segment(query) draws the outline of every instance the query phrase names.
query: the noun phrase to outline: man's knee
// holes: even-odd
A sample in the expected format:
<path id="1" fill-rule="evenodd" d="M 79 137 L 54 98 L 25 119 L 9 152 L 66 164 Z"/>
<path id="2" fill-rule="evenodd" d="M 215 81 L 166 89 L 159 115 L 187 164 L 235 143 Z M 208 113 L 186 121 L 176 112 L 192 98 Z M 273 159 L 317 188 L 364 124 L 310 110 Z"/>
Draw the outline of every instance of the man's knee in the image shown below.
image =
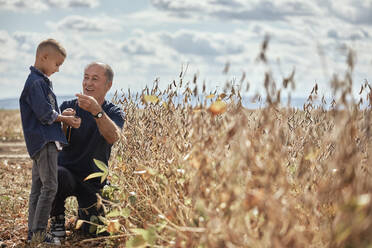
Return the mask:
<path id="1" fill-rule="evenodd" d="M 58 179 L 64 179 L 67 180 L 65 179 L 69 180 L 72 176 L 72 173 L 67 169 L 63 167 L 59 166 L 58 167 Z"/>
<path id="2" fill-rule="evenodd" d="M 73 174 L 67 169 L 63 167 L 59 166 L 58 169 L 58 192 L 71 192 L 74 190 L 76 183 Z"/>

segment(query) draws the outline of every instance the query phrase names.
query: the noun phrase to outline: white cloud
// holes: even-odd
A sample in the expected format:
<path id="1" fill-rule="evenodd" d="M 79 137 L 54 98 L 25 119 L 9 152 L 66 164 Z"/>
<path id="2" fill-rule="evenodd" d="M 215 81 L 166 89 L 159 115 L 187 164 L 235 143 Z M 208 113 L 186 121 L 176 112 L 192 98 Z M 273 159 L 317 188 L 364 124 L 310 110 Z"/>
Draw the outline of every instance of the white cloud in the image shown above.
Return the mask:
<path id="1" fill-rule="evenodd" d="M 98 6 L 99 4 L 99 0 L 44 0 L 44 1 L 49 7 L 54 8 L 52 7 L 59 8 L 93 8 Z"/>
<path id="2" fill-rule="evenodd" d="M 353 28 L 348 31 L 350 32 L 339 31 L 335 29 L 329 29 L 327 33 L 327 36 L 330 38 L 338 40 L 358 40 L 367 39 L 369 38 L 369 34 L 368 32 L 363 30 L 364 29 L 357 29 Z"/>
<path id="3" fill-rule="evenodd" d="M 36 12 L 40 12 L 48 10 L 51 8 L 93 8 L 99 6 L 99 0 L 35 0 L 31 1 L 27 0 L 0 0 L 0 9 L 10 10 L 16 12 L 20 11 L 21 12 L 31 11 Z"/>
<path id="4" fill-rule="evenodd" d="M 169 14 L 174 17 L 188 19 L 191 17 L 202 19 L 214 18 L 219 20 L 252 21 L 262 21 L 266 22 L 271 21 L 289 21 L 295 17 L 333 17 L 348 23 L 372 26 L 372 1 L 358 0 L 341 0 L 336 2 L 329 0 L 306 1 L 294 0 L 282 0 L 278 1 L 260 0 L 253 0 L 249 1 L 241 0 L 209 0 L 203 1 L 193 0 L 185 1 L 163 0 L 152 0 L 151 3 L 157 9 Z"/>
<path id="5" fill-rule="evenodd" d="M 230 33 L 209 33 L 191 30 L 182 30 L 175 32 L 150 32 L 139 29 L 133 31 L 126 40 L 104 39 L 92 39 L 88 36 L 80 35 L 66 35 L 59 32 L 52 34 L 24 33 L 18 32 L 11 34 L 4 32 L 3 37 L 7 37 L 10 49 L 6 52 L 13 53 L 8 62 L 7 71 L 0 72 L 0 77 L 10 72 L 27 71 L 27 67 L 33 62 L 35 48 L 40 41 L 50 35 L 61 41 L 67 51 L 67 58 L 60 71 L 52 76 L 52 80 L 56 83 L 55 88 L 57 94 L 67 94 L 80 91 L 82 74 L 85 65 L 92 61 L 101 61 L 112 65 L 115 75 L 113 90 L 130 87 L 132 91 L 141 90 L 146 84 L 150 86 L 156 77 L 160 77 L 160 86 L 165 88 L 173 79 L 177 79 L 182 64 L 189 64 L 188 76 L 192 77 L 194 73 L 199 73 L 200 81 L 206 80 L 208 89 L 223 88 L 227 79 L 235 78 L 239 79 L 243 71 L 247 73 L 247 80 L 251 82 L 251 93 L 262 90 L 262 84 L 265 67 L 255 62 L 263 36 L 267 33 L 272 35 L 267 54 L 272 69 L 279 85 L 281 76 L 287 76 L 295 66 L 298 94 L 308 94 L 316 81 L 327 89 L 327 80 L 323 74 L 319 56 L 317 54 L 316 45 L 310 41 L 297 30 L 288 28 L 284 29 L 276 29 L 267 23 L 266 24 L 252 25 L 247 29 L 240 29 Z M 339 51 L 332 38 L 322 45 L 327 49 L 327 63 L 330 77 L 334 71 L 338 72 L 345 69 L 345 58 Z M 363 47 L 364 51 L 359 60 L 362 66 L 357 70 L 362 73 L 367 67 L 363 66 L 369 46 L 366 41 Z M 231 62 L 231 67 L 228 75 L 222 75 L 223 66 L 227 62 Z M 27 62 L 23 69 L 19 69 L 18 57 L 27 58 Z M 20 84 L 24 82 L 23 78 L 18 80 Z M 276 63 L 277 59 L 281 61 L 280 66 Z M 323 36 L 327 34 L 325 28 Z"/>
<path id="6" fill-rule="evenodd" d="M 184 31 L 180 31 L 175 34 L 165 33 L 161 37 L 164 43 L 165 44 L 170 46 L 180 53 L 191 54 L 201 56 L 216 56 L 220 54 L 218 49 L 215 44 L 214 44 L 209 40 L 205 37 L 200 37 L 196 35 L 192 32 Z"/>
<path id="7" fill-rule="evenodd" d="M 201 18 L 205 18 L 206 15 L 219 19 L 228 20 L 249 20 L 272 21 L 284 20 L 288 17 L 295 16 L 305 16 L 314 15 L 319 11 L 318 7 L 310 2 L 306 2 L 297 0 L 267 1 L 262 1 L 256 0 L 252 1 L 236 0 L 232 1 L 220 0 L 192 1 L 153 0 L 151 2 L 154 7 L 167 12 L 173 15 L 186 18 L 193 16 Z"/>
<path id="8" fill-rule="evenodd" d="M 181 30 L 175 33 L 163 32 L 160 37 L 164 44 L 171 47 L 181 54 L 189 54 L 199 56 L 214 57 L 224 55 L 234 54 L 238 54 L 244 52 L 244 47 L 243 43 L 237 40 L 231 39 L 228 35 L 194 31 L 186 30 Z"/>
<path id="9" fill-rule="evenodd" d="M 107 16 L 103 16 L 91 18 L 77 15 L 67 16 L 58 22 L 57 23 L 49 22 L 46 24 L 53 29 L 57 29 L 61 31 L 69 31 L 83 33 L 99 33 L 116 32 L 122 30 L 122 24 L 117 20 L 113 18 Z"/>
<path id="10" fill-rule="evenodd" d="M 26 11 L 30 10 L 35 12 L 39 12 L 44 11 L 48 9 L 48 7 L 43 1 L 39 0 L 30 1 L 22 0 L 0 0 L 0 9 L 2 9 L 14 11 Z"/>
<path id="11" fill-rule="evenodd" d="M 181 17 L 188 17 L 190 16 L 192 12 L 202 12 L 207 6 L 208 8 L 208 2 L 206 1 L 197 1 L 193 0 L 185 1 L 160 0 L 151 0 L 152 5 L 161 10 L 176 14 L 180 16 Z"/>
<path id="12" fill-rule="evenodd" d="M 154 45 L 147 43 L 144 39 L 140 39 L 133 37 L 126 41 L 125 41 L 123 45 L 122 46 L 122 51 L 125 53 L 132 55 L 147 55 L 145 56 L 155 55 L 155 49 Z"/>
<path id="13" fill-rule="evenodd" d="M 0 61 L 7 61 L 12 60 L 17 58 L 16 47 L 17 49 L 17 42 L 14 38 L 9 35 L 7 31 L 3 30 L 0 30 Z"/>
<path id="14" fill-rule="evenodd" d="M 337 17 L 347 22 L 355 24 L 359 24 L 372 25 L 372 1 L 368 0 L 367 1 L 363 0 L 344 0 L 335 2 L 335 1 L 328 0 L 324 2 L 331 13 Z"/>
<path id="15" fill-rule="evenodd" d="M 117 10 L 104 9 L 103 5 L 80 15 L 70 15 L 78 11 L 68 9 L 77 7 L 94 8 L 99 5 L 99 0 L 42 0 L 29 1 L 13 0 L 0 0 L 0 9 L 44 11 L 59 8 L 65 9 L 57 12 L 62 18 L 52 22 L 46 22 L 49 29 L 33 33 L 29 32 L 0 31 L 0 78 L 7 78 L 8 82 L 16 80 L 17 87 L 23 83 L 28 72 L 28 66 L 33 63 L 36 46 L 41 40 L 52 37 L 62 42 L 67 51 L 67 57 L 59 73 L 52 76 L 57 94 L 68 94 L 81 90 L 81 82 L 84 66 L 92 61 L 101 61 L 109 64 L 113 67 L 115 74 L 113 87 L 117 89 L 130 87 L 132 91 L 142 90 L 145 84 L 150 85 L 156 77 L 160 77 L 160 86 L 163 87 L 178 77 L 182 65 L 189 64 L 188 76 L 192 77 L 194 73 L 199 73 L 200 83 L 205 79 L 210 89 L 222 89 L 228 79 L 234 78 L 239 79 L 243 71 L 247 73 L 247 80 L 251 82 L 251 93 L 262 87 L 264 72 L 267 66 L 255 63 L 264 35 L 271 35 L 268 52 L 269 64 L 279 86 L 281 76 L 286 76 L 296 67 L 297 95 L 307 95 L 316 81 L 322 89 L 329 89 L 328 80 L 334 71 L 344 73 L 346 66 L 345 47 L 351 47 L 357 52 L 356 83 L 367 77 L 372 68 L 370 55 L 372 40 L 372 27 L 369 22 L 371 1 L 352 0 L 341 0 L 336 3 L 329 0 L 305 1 L 295 0 L 280 0 L 276 1 L 260 0 L 201 0 L 151 0 L 150 5 L 135 12 L 121 13 Z M 326 66 L 323 65 L 317 51 L 318 44 L 323 50 Z M 228 75 L 221 74 L 226 61 L 231 63 Z M 322 70 L 328 71 L 326 77 Z M 36 13 L 35 18 L 42 17 Z M 0 98 L 4 95 L 1 91 Z"/>

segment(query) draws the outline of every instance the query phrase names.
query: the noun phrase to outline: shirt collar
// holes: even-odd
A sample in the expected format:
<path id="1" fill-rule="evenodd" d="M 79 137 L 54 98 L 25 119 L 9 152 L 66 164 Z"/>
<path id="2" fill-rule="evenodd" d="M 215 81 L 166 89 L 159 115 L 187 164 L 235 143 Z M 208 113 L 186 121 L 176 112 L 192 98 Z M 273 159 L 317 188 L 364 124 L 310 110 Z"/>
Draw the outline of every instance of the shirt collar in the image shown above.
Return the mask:
<path id="1" fill-rule="evenodd" d="M 41 71 L 35 67 L 34 66 L 30 66 L 30 70 L 35 73 L 43 77 L 48 84 L 51 89 L 53 88 L 52 81 Z"/>

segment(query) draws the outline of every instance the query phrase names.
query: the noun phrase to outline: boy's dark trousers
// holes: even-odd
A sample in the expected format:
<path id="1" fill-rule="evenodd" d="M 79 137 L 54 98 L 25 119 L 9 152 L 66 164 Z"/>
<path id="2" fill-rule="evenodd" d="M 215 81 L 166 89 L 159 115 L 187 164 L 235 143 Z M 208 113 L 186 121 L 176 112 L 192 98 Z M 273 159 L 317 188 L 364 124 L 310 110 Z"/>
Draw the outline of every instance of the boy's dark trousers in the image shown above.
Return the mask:
<path id="1" fill-rule="evenodd" d="M 56 145 L 54 142 L 48 142 L 33 158 L 32 177 L 31 194 L 30 192 L 29 203 L 28 228 L 30 233 L 41 232 L 45 232 L 47 225 L 50 211 L 51 211 L 53 201 L 57 191 L 57 161 L 58 153 Z"/>
<path id="2" fill-rule="evenodd" d="M 67 197 L 71 196 L 75 196 L 77 199 L 79 207 L 78 214 L 79 219 L 90 221 L 92 216 L 104 216 L 103 208 L 97 209 L 97 198 L 96 194 L 101 192 L 101 188 L 93 184 L 88 181 L 84 181 L 76 177 L 71 171 L 64 167 L 58 165 L 58 190 L 52 207 L 51 216 L 65 215 L 65 201 Z M 95 236 L 95 228 L 88 224 L 84 223 L 80 229 L 85 234 Z"/>

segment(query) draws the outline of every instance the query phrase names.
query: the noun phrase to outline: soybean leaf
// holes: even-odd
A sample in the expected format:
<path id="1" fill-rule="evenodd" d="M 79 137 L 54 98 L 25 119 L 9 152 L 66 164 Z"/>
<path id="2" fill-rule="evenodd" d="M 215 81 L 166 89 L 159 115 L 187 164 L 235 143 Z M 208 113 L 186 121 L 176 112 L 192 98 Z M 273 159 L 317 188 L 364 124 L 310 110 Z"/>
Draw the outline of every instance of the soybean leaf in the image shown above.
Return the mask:
<path id="1" fill-rule="evenodd" d="M 99 160 L 95 159 L 93 159 L 93 160 L 96 165 L 102 172 L 107 173 L 108 173 L 108 168 L 105 163 Z"/>
<path id="2" fill-rule="evenodd" d="M 100 172 L 95 172 L 97 173 L 93 173 L 87 176 L 84 180 L 85 181 L 93 178 L 100 177 L 104 175 L 104 173 Z"/>
<path id="3" fill-rule="evenodd" d="M 147 246 L 147 242 L 144 239 L 142 235 L 138 235 L 136 236 L 132 238 L 131 238 L 126 242 L 125 247 L 130 248 L 140 248 L 145 247 Z"/>

